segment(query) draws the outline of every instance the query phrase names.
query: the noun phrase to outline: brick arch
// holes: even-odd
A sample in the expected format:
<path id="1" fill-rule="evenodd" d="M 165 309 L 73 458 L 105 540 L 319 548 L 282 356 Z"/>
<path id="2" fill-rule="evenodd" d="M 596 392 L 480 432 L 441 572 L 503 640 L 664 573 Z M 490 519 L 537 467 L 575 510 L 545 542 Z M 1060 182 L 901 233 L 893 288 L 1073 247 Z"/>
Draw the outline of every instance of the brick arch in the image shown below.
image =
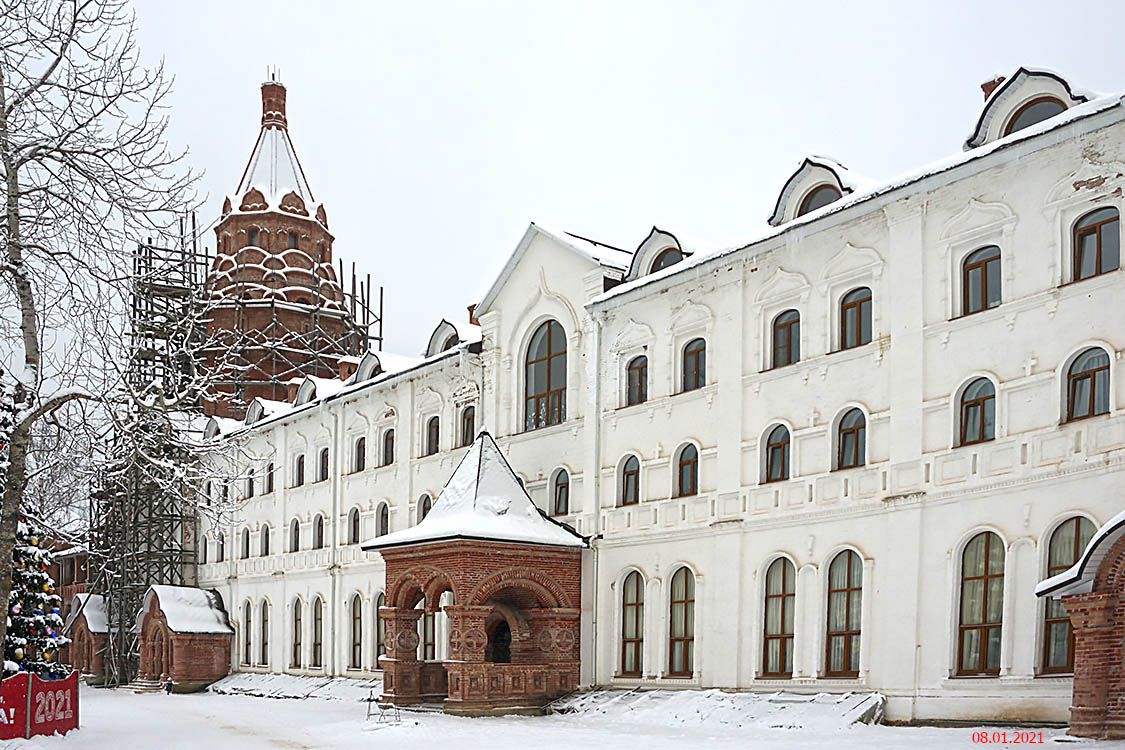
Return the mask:
<path id="1" fill-rule="evenodd" d="M 453 592 L 455 601 L 460 601 L 462 596 L 452 577 L 441 569 L 430 566 L 420 566 L 409 569 L 402 574 L 389 586 L 386 597 L 389 607 L 408 608 L 415 605 L 408 603 L 406 597 L 416 590 L 421 592 L 426 603 L 433 601 L 434 605 L 426 604 L 428 610 L 433 611 L 432 607 L 436 607 L 436 601 L 442 592 L 449 590 Z"/>
<path id="2" fill-rule="evenodd" d="M 554 579 L 538 571 L 512 567 L 497 571 L 480 582 L 467 597 L 466 603 L 472 605 L 483 604 L 493 595 L 504 588 L 521 588 L 533 593 L 543 607 L 576 607 Z"/>
<path id="3" fill-rule="evenodd" d="M 437 611 L 441 595 L 446 591 L 453 593 L 453 601 L 456 605 L 460 600 L 460 595 L 452 577 L 443 571 L 435 571 L 434 575 L 427 583 L 424 590 L 427 611 Z"/>
<path id="4" fill-rule="evenodd" d="M 1125 536 L 1121 537 L 1110 549 L 1100 565 L 1095 578 L 1094 591 L 1118 591 L 1125 590 Z"/>

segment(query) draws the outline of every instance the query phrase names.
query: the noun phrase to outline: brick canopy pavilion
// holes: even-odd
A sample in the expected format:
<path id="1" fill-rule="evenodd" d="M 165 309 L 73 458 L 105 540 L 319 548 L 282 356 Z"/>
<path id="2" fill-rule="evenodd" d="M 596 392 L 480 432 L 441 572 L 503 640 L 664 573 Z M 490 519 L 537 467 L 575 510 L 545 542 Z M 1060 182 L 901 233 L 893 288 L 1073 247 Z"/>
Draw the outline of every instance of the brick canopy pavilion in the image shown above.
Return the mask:
<path id="1" fill-rule="evenodd" d="M 1074 640 L 1074 680 L 1069 733 L 1077 736 L 1108 739 L 1125 739 L 1125 511 L 1117 515 L 1095 534 L 1073 567 L 1040 583 L 1036 590 L 1037 596 L 1061 599 L 1071 623 Z"/>
<path id="2" fill-rule="evenodd" d="M 483 431 L 470 447 L 426 517 L 414 527 L 378 538 L 362 548 L 380 552 L 386 564 L 386 606 L 379 611 L 385 626 L 386 654 L 378 659 L 384 671 L 384 698 L 399 704 L 443 703 L 445 711 L 468 714 L 534 709 L 579 686 L 579 648 L 581 556 L 586 540 L 570 528 L 551 519 L 536 508 L 490 435 Z M 448 660 L 435 659 L 433 615 L 440 610 L 448 619 Z"/>
<path id="3" fill-rule="evenodd" d="M 153 584 L 147 591 L 133 630 L 138 636 L 140 654 L 139 677 L 146 680 L 173 681 L 173 690 L 177 692 L 195 692 L 227 675 L 230 671 L 231 647 L 234 632 L 218 592 L 191 587 Z"/>

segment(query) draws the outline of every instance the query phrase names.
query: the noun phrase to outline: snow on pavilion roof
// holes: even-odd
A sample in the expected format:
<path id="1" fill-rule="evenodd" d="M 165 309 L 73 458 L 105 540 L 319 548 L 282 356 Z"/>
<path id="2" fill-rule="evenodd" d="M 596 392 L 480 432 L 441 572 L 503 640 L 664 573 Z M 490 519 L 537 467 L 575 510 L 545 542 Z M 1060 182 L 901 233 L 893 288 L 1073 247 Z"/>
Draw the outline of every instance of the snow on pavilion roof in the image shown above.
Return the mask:
<path id="1" fill-rule="evenodd" d="M 109 633 L 108 617 L 106 612 L 104 598 L 100 595 L 88 593 L 79 593 L 72 598 L 70 612 L 64 624 L 63 633 L 69 633 L 74 624 L 80 616 L 85 616 L 87 627 L 91 633 Z"/>
<path id="2" fill-rule="evenodd" d="M 1121 511 L 1095 533 L 1075 564 L 1070 568 L 1040 582 L 1036 587 L 1035 592 L 1038 597 L 1058 598 L 1064 595 L 1086 593 L 1092 590 L 1094 580 L 1102 563 L 1117 541 L 1125 536 L 1125 511 Z"/>
<path id="3" fill-rule="evenodd" d="M 547 517 L 533 503 L 490 434 L 482 431 L 477 437 L 448 481 L 427 516 L 413 527 L 380 537 L 364 545 L 363 550 L 374 550 L 442 540 L 472 539 L 556 546 L 581 547 L 586 545 L 585 539 L 575 531 Z"/>
<path id="4" fill-rule="evenodd" d="M 235 195 L 241 196 L 255 186 L 269 197 L 279 197 L 294 191 L 308 204 L 314 203 L 314 198 L 298 159 L 287 129 L 276 125 L 264 125 Z"/>
<path id="5" fill-rule="evenodd" d="M 230 634 L 234 632 L 230 624 L 218 592 L 193 587 L 166 585 L 151 585 L 145 595 L 142 606 L 137 616 L 134 632 L 139 632 L 145 615 L 148 611 L 152 597 L 156 596 L 160 609 L 164 615 L 169 629 L 175 633 Z"/>

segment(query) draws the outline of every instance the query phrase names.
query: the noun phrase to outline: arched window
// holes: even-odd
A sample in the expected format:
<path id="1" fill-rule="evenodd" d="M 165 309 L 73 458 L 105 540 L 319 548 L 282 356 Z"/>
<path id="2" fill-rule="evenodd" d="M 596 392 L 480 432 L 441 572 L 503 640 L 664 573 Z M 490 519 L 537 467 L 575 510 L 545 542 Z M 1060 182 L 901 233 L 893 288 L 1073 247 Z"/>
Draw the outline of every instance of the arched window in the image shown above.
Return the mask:
<path id="1" fill-rule="evenodd" d="M 696 338 L 685 344 L 682 355 L 682 391 L 687 392 L 702 388 L 706 383 L 706 342 L 701 338 Z"/>
<path id="2" fill-rule="evenodd" d="M 957 673 L 961 675 L 999 675 L 1000 663 L 1005 550 L 1000 538 L 992 532 L 983 532 L 976 535 L 966 546 L 961 556 L 961 570 L 958 661 Z"/>
<path id="3" fill-rule="evenodd" d="M 1020 107 L 1014 112 L 1003 132 L 1005 136 L 1036 124 L 1065 111 L 1067 106 L 1053 96 L 1042 96 L 1031 100 Z"/>
<path id="4" fill-rule="evenodd" d="M 648 361 L 646 356 L 641 355 L 630 360 L 626 369 L 626 405 L 633 405 L 644 403 L 647 399 Z"/>
<path id="5" fill-rule="evenodd" d="M 444 342 L 441 348 L 441 352 L 447 351 L 451 349 L 457 345 L 460 341 L 458 335 L 455 333 L 447 337 Z"/>
<path id="6" fill-rule="evenodd" d="M 622 590 L 622 630 L 620 675 L 625 676 L 641 676 L 643 661 L 644 605 L 644 582 L 639 572 L 633 571 L 626 576 Z"/>
<path id="7" fill-rule="evenodd" d="M 837 440 L 837 469 L 843 469 L 853 468 L 865 465 L 865 416 L 859 408 L 852 408 L 845 413 L 839 422 Z"/>
<path id="8" fill-rule="evenodd" d="M 429 494 L 423 494 L 418 501 L 418 518 L 420 522 L 426 518 L 426 517 L 432 509 L 432 500 Z"/>
<path id="9" fill-rule="evenodd" d="M 256 228 L 249 228 L 247 231 L 247 242 L 249 246 L 258 246 L 259 238 L 259 230 Z"/>
<path id="10" fill-rule="evenodd" d="M 269 494 L 274 492 L 274 474 L 275 468 L 273 462 L 269 462 L 266 467 L 266 471 L 264 479 L 265 488 L 264 489 L 264 494 Z"/>
<path id="11" fill-rule="evenodd" d="M 200 546 L 199 564 L 206 565 L 208 562 L 208 551 L 209 541 L 205 535 Z"/>
<path id="12" fill-rule="evenodd" d="M 798 217 L 819 209 L 832 203 L 842 197 L 841 192 L 835 187 L 831 185 L 820 185 L 809 192 L 802 201 L 795 215 Z"/>
<path id="13" fill-rule="evenodd" d="M 354 444 L 353 459 L 353 472 L 361 472 L 365 470 L 366 466 L 366 437 L 362 436 L 357 438 Z"/>
<path id="14" fill-rule="evenodd" d="M 783 425 L 778 425 L 772 429 L 767 438 L 765 458 L 765 482 L 783 481 L 789 479 L 790 473 L 790 435 L 788 429 Z"/>
<path id="15" fill-rule="evenodd" d="M 1118 269 L 1120 264 L 1120 243 L 1119 214 L 1116 208 L 1101 208 L 1084 215 L 1075 225 L 1073 232 L 1073 280 L 1077 281 L 1103 274 Z"/>
<path id="16" fill-rule="evenodd" d="M 543 323 L 532 336 L 525 361 L 525 431 L 562 423 L 566 419 L 567 345 L 565 334 L 560 324 L 552 319 Z"/>
<path id="17" fill-rule="evenodd" d="M 1069 368 L 1067 378 L 1067 415 L 1068 421 L 1076 420 L 1109 413 L 1109 376 L 1110 360 L 1104 349 L 1092 347 L 1079 354 Z"/>
<path id="18" fill-rule="evenodd" d="M 777 558 L 767 570 L 765 584 L 765 610 L 762 678 L 791 678 L 793 667 L 793 649 L 795 606 L 795 573 L 793 564 L 787 558 Z"/>
<path id="19" fill-rule="evenodd" d="M 1049 674 L 1072 673 L 1074 669 L 1074 637 L 1070 620 L 1065 609 L 1059 600 L 1048 598 L 1045 603 L 1042 672 Z M 1048 548 L 1048 561 L 1047 576 L 1051 577 L 1069 569 L 1076 563 L 1095 532 L 1095 527 L 1087 518 L 1075 517 L 1064 522 L 1052 533 Z"/>
<path id="20" fill-rule="evenodd" d="M 568 472 L 564 469 L 560 469 L 555 476 L 553 484 L 552 499 L 553 497 L 552 510 L 552 514 L 557 516 L 569 514 L 569 494 L 570 484 Z"/>
<path id="21" fill-rule="evenodd" d="M 962 271 L 962 315 L 968 315 L 998 306 L 1001 302 L 1001 257 L 1000 248 L 994 245 L 981 248 L 968 255 L 963 262 Z"/>
<path id="22" fill-rule="evenodd" d="M 440 420 L 438 416 L 434 416 L 429 419 L 426 424 L 426 431 L 425 456 L 435 455 L 439 451 L 440 433 Z"/>
<path id="23" fill-rule="evenodd" d="M 967 386 L 961 396 L 960 419 L 960 445 L 969 445 L 993 440 L 995 436 L 995 389 L 993 383 L 987 378 L 982 377 L 974 380 Z"/>
<path id="24" fill-rule="evenodd" d="M 221 563 L 225 561 L 225 533 L 220 533 L 217 539 L 216 562 Z"/>
<path id="25" fill-rule="evenodd" d="M 388 466 L 394 463 L 395 432 L 394 429 L 388 429 L 384 434 L 383 439 L 382 466 Z"/>
<path id="26" fill-rule="evenodd" d="M 318 471 L 318 481 L 324 481 L 328 479 L 329 469 L 329 448 L 324 448 L 319 452 Z"/>
<path id="27" fill-rule="evenodd" d="M 302 665 L 302 616 L 303 616 L 301 599 L 294 600 L 293 609 L 291 653 L 291 667 L 299 669 Z"/>
<path id="28" fill-rule="evenodd" d="M 288 232 L 288 249 L 298 249 L 298 236 L 296 232 Z"/>
<path id="29" fill-rule="evenodd" d="M 269 556 L 270 552 L 270 528 L 268 524 L 263 524 L 260 533 L 260 554 L 263 558 Z"/>
<path id="30" fill-rule="evenodd" d="M 248 666 L 252 663 L 252 603 L 248 600 L 244 602 L 243 613 L 243 641 L 242 664 Z"/>
<path id="31" fill-rule="evenodd" d="M 772 367 L 777 368 L 797 363 L 800 359 L 800 315 L 798 311 L 793 309 L 782 312 L 773 320 L 772 331 L 773 350 L 772 355 Z"/>
<path id="32" fill-rule="evenodd" d="M 689 677 L 693 675 L 695 585 L 694 576 L 688 568 L 682 567 L 672 576 L 671 584 L 668 677 Z"/>
<path id="33" fill-rule="evenodd" d="M 476 435 L 475 420 L 475 406 L 466 406 L 461 413 L 461 423 L 460 446 L 466 446 L 471 445 L 474 440 Z"/>
<path id="34" fill-rule="evenodd" d="M 293 487 L 299 487 L 305 484 L 305 456 L 302 454 L 296 457 L 294 467 L 294 472 Z"/>
<path id="35" fill-rule="evenodd" d="M 255 479 L 252 470 L 246 481 L 246 497 L 251 498 L 255 496 Z"/>
<path id="36" fill-rule="evenodd" d="M 660 252 L 654 260 L 650 268 L 650 273 L 654 273 L 677 263 L 683 259 L 683 254 L 678 248 L 667 248 Z"/>
<path id="37" fill-rule="evenodd" d="M 322 654 L 323 648 L 323 602 L 319 596 L 314 599 L 312 607 L 312 650 L 310 664 L 311 668 L 321 668 L 323 664 Z"/>
<path id="38" fill-rule="evenodd" d="M 358 508 L 353 508 L 349 511 L 348 520 L 348 544 L 358 544 L 360 540 L 360 512 Z"/>
<path id="39" fill-rule="evenodd" d="M 859 668 L 862 582 L 863 569 L 862 562 L 858 554 L 851 550 L 846 550 L 836 555 L 829 568 L 828 585 L 825 675 L 832 677 L 858 677 Z"/>
<path id="40" fill-rule="evenodd" d="M 389 534 L 389 507 L 385 502 L 379 506 L 377 517 L 377 523 L 376 536 L 383 536 Z"/>
<path id="41" fill-rule="evenodd" d="M 268 666 L 269 662 L 269 605 L 267 601 L 263 600 L 260 606 L 260 631 L 259 654 L 259 665 L 264 666 Z"/>
<path id="42" fill-rule="evenodd" d="M 322 515 L 318 514 L 314 517 L 313 526 L 313 530 L 312 549 L 320 549 L 324 547 L 324 520 Z"/>
<path id="43" fill-rule="evenodd" d="M 290 524 L 290 537 L 289 552 L 298 552 L 300 549 L 300 523 L 298 518 L 293 518 Z"/>
<path id="44" fill-rule="evenodd" d="M 385 605 L 385 595 L 381 592 L 376 599 L 375 613 L 376 623 L 376 635 L 375 639 L 376 651 L 376 666 L 378 666 L 377 658 L 386 654 L 385 642 L 385 621 L 380 611 Z"/>
<path id="45" fill-rule="evenodd" d="M 676 492 L 676 497 L 683 497 L 698 494 L 698 480 L 699 476 L 698 459 L 698 449 L 692 444 L 687 444 L 681 448 L 677 457 Z"/>
<path id="46" fill-rule="evenodd" d="M 204 498 L 205 506 L 210 507 L 213 497 L 213 483 L 210 481 L 208 481 L 205 486 Z"/>
<path id="47" fill-rule="evenodd" d="M 842 298 L 840 312 L 840 349 L 844 350 L 868 344 L 872 338 L 872 294 L 869 288 L 863 287 L 851 291 Z"/>
<path id="48" fill-rule="evenodd" d="M 623 464 L 621 482 L 621 505 L 631 505 L 639 503 L 640 497 L 640 464 L 637 456 L 629 456 Z"/>
<path id="49" fill-rule="evenodd" d="M 353 596 L 351 603 L 351 617 L 350 638 L 351 647 L 349 665 L 350 669 L 360 669 L 362 657 L 362 601 L 361 597 L 358 593 Z"/>
<path id="50" fill-rule="evenodd" d="M 227 504 L 229 499 L 229 485 L 225 480 L 221 486 L 221 498 L 224 508 Z"/>
<path id="51" fill-rule="evenodd" d="M 240 559 L 248 559 L 250 556 L 250 532 L 249 528 L 243 528 L 241 536 Z"/>

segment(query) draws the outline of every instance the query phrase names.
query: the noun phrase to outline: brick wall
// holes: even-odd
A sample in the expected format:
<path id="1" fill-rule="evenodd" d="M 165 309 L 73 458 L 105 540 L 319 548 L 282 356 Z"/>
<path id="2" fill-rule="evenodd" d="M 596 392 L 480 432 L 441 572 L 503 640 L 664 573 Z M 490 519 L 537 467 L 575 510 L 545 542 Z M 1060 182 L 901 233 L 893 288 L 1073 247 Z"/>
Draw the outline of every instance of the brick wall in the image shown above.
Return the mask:
<path id="1" fill-rule="evenodd" d="M 1075 636 L 1075 665 L 1070 727 L 1070 733 L 1078 736 L 1111 739 L 1125 739 L 1125 536 L 1110 549 L 1099 567 L 1092 592 L 1067 596 L 1062 600 L 1072 624 Z"/>

